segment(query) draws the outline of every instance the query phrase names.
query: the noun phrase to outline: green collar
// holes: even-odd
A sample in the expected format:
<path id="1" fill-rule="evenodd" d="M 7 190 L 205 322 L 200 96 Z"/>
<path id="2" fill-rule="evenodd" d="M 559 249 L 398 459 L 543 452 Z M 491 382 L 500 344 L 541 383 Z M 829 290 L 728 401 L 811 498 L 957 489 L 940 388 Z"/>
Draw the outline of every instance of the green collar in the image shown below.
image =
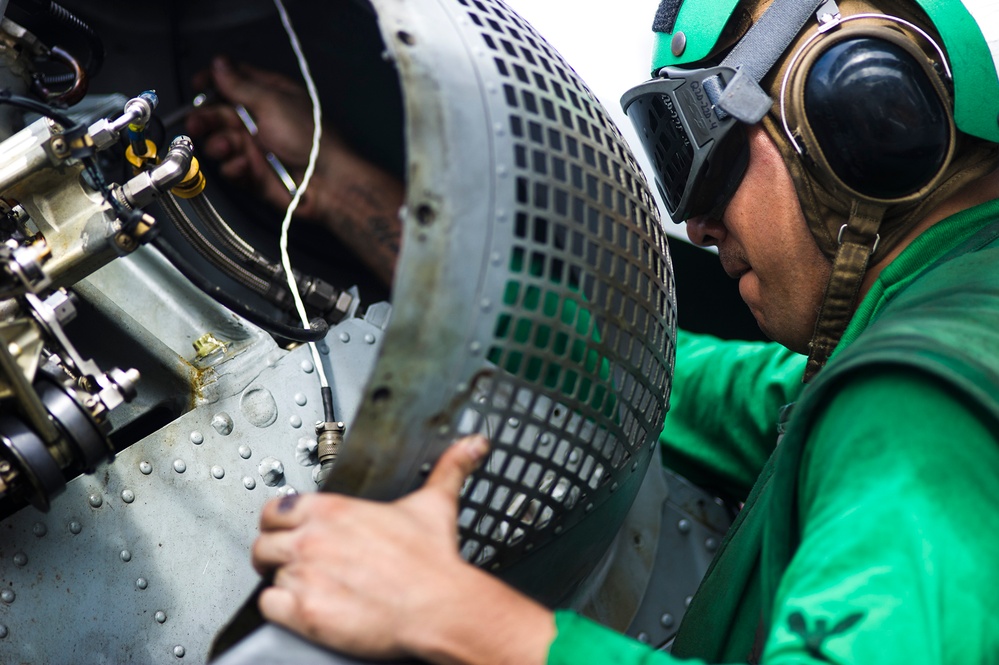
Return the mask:
<path id="1" fill-rule="evenodd" d="M 934 225 L 920 235 L 893 261 L 883 270 L 858 307 L 831 358 L 833 358 L 849 345 L 866 329 L 885 306 L 923 272 L 928 266 L 977 232 L 986 222 L 999 218 L 999 198 L 960 212 Z"/>

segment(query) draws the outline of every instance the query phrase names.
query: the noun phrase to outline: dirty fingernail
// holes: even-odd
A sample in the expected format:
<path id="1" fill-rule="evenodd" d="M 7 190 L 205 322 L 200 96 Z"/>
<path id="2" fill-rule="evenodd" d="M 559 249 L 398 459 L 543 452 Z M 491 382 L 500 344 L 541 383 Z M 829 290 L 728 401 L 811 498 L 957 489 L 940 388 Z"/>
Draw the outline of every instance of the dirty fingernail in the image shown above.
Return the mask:
<path id="1" fill-rule="evenodd" d="M 477 461 L 481 461 L 489 450 L 489 442 L 484 436 L 478 435 L 474 435 L 464 439 L 463 443 L 472 458 Z"/>
<path id="2" fill-rule="evenodd" d="M 279 513 L 286 513 L 292 510 L 301 496 L 297 494 L 289 494 L 281 498 L 278 504 L 277 509 Z"/>

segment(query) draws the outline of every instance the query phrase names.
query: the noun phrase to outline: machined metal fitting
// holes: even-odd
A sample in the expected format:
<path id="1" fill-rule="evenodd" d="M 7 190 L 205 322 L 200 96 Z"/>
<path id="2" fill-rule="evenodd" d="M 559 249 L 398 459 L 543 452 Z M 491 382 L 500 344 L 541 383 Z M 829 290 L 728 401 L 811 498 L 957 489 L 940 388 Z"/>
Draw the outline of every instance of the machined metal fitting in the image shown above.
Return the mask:
<path id="1" fill-rule="evenodd" d="M 320 467 L 316 476 L 316 483 L 321 486 L 332 470 L 338 456 L 339 448 L 342 443 L 346 425 L 342 422 L 318 421 L 315 426 L 318 443 L 317 448 L 317 456 Z"/>

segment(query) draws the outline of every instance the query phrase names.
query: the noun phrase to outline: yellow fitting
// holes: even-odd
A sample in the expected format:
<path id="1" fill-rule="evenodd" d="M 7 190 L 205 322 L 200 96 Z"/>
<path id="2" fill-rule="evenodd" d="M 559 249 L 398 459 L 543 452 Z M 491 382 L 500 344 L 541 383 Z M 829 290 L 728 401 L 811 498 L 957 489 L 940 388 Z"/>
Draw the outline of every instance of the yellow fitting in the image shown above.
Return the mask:
<path id="1" fill-rule="evenodd" d="M 197 359 L 203 359 L 210 355 L 219 351 L 225 352 L 227 344 L 209 332 L 204 334 L 192 343 L 195 349 Z"/>
<path id="2" fill-rule="evenodd" d="M 148 164 L 158 164 L 157 147 L 151 140 L 145 139 L 146 149 L 146 154 L 141 156 L 136 156 L 130 144 L 126 149 L 125 156 L 127 160 L 133 167 L 136 174 L 146 170 Z"/>
<path id="3" fill-rule="evenodd" d="M 180 198 L 188 199 L 193 198 L 203 192 L 206 186 L 206 179 L 204 175 L 200 170 L 200 165 L 197 158 L 192 158 L 191 165 L 183 181 L 171 189 L 171 193 Z"/>

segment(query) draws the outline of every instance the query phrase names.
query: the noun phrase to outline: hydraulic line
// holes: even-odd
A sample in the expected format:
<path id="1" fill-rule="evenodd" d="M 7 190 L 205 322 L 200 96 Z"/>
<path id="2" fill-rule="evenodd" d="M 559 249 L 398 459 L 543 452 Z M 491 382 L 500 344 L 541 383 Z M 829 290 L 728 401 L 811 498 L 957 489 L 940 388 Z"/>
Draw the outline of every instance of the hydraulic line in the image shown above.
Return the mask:
<path id="1" fill-rule="evenodd" d="M 266 295 L 271 289 L 270 282 L 251 273 L 236 262 L 208 240 L 194 224 L 180 206 L 174 194 L 168 193 L 160 199 L 161 204 L 175 226 L 184 238 L 201 256 L 218 269 L 245 287 L 259 295 Z"/>
<path id="2" fill-rule="evenodd" d="M 222 305 L 274 336 L 295 342 L 310 343 L 324 339 L 328 331 L 328 324 L 320 318 L 314 319 L 308 328 L 288 325 L 271 318 L 225 292 L 217 285 L 212 283 L 199 272 L 178 252 L 160 237 L 153 240 L 153 244 L 171 264 L 199 289 Z"/>
<path id="3" fill-rule="evenodd" d="M 189 199 L 191 206 L 210 233 L 245 267 L 250 268 L 250 264 L 258 263 L 266 265 L 270 263 L 235 232 L 224 220 L 204 194 L 203 193 Z"/>
<path id="4" fill-rule="evenodd" d="M 289 310 L 295 305 L 286 281 L 285 268 L 281 265 L 272 262 L 237 234 L 224 220 L 203 192 L 187 199 L 205 228 L 220 244 L 232 261 L 240 265 L 247 271 L 268 282 L 269 290 L 261 295 L 282 309 Z M 309 306 L 325 318 L 341 316 L 346 313 L 338 309 L 341 292 L 319 278 L 300 274 L 294 270 L 294 277 Z"/>

